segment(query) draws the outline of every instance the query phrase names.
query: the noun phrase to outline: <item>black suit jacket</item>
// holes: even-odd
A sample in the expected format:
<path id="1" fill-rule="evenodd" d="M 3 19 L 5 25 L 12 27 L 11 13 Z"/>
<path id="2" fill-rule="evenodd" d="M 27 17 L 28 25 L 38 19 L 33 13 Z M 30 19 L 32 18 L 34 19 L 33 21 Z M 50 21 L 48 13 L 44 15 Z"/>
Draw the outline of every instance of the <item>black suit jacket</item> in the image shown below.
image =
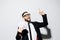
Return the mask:
<path id="1" fill-rule="evenodd" d="M 43 19 L 43 22 L 31 22 L 34 26 L 35 30 L 37 34 L 37 38 L 38 40 L 42 40 L 42 35 L 41 37 L 40 29 L 38 28 L 44 27 L 48 25 L 47 17 L 46 13 L 45 15 L 42 15 Z"/>
<path id="2" fill-rule="evenodd" d="M 43 22 L 31 22 L 34 26 L 35 30 L 37 34 L 37 40 L 42 40 L 42 35 L 41 37 L 40 29 L 38 28 L 44 27 L 48 25 L 47 19 L 47 15 L 45 14 L 46 15 L 42 15 L 43 19 Z M 25 40 L 29 40 L 28 39 L 27 35 L 24 35 L 26 36 L 22 38 Z M 27 34 L 29 32 L 25 33 Z M 19 38 L 18 36 L 17 40 Z M 23 34 L 25 34 L 24 32 Z"/>

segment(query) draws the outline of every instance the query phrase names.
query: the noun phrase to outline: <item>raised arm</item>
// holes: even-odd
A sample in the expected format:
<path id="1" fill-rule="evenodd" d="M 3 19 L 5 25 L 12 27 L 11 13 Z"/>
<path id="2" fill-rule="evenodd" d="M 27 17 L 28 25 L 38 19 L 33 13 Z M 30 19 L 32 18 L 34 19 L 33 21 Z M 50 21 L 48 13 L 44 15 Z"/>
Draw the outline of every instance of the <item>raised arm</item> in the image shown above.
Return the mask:
<path id="1" fill-rule="evenodd" d="M 42 16 L 43 20 L 43 22 L 36 22 L 39 28 L 40 27 L 44 27 L 48 25 L 47 17 L 47 13 L 46 15 L 45 12 L 43 10 L 39 10 L 39 14 Z"/>
<path id="2" fill-rule="evenodd" d="M 22 33 L 23 27 L 18 27 L 16 38 L 16 40 L 20 40 L 22 37 Z"/>
<path id="3" fill-rule="evenodd" d="M 22 27 L 19 27 L 17 32 L 16 39 L 16 40 L 25 39 L 23 38 L 28 37 L 27 36 L 28 31 Z M 25 36 L 26 37 L 24 37 L 24 36 Z"/>

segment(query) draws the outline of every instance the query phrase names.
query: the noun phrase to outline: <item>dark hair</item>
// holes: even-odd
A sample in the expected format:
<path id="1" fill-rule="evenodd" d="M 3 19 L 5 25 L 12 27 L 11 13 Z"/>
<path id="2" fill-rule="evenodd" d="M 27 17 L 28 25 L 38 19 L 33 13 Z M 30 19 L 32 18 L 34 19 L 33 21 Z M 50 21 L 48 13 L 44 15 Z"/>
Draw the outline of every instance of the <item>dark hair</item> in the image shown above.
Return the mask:
<path id="1" fill-rule="evenodd" d="M 22 18 L 24 14 L 29 12 L 26 11 L 22 13 Z"/>

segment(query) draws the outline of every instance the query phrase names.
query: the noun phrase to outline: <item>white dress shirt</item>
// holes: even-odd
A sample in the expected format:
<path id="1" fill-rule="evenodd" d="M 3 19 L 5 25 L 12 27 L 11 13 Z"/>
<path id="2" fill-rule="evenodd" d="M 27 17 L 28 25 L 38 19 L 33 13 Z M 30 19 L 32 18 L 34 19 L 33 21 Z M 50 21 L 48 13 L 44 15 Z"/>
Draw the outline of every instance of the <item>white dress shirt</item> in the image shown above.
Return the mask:
<path id="1" fill-rule="evenodd" d="M 30 40 L 30 34 L 28 26 L 28 22 L 24 22 L 26 21 L 23 22 L 19 24 L 19 28 L 23 27 L 21 28 L 26 29 L 28 30 L 28 36 L 29 40 Z M 32 36 L 32 40 L 36 40 L 37 37 L 35 29 L 32 23 L 30 23 L 31 32 Z"/>

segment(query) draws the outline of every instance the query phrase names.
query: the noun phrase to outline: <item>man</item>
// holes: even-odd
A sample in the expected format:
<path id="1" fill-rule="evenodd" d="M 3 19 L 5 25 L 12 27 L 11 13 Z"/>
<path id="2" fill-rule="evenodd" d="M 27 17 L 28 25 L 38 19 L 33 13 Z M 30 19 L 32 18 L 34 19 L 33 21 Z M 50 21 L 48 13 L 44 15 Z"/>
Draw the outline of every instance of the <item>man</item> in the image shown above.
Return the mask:
<path id="1" fill-rule="evenodd" d="M 22 16 L 25 21 L 27 24 L 28 26 L 24 26 L 27 25 L 25 24 L 26 25 L 22 24 L 25 25 L 22 27 L 21 25 L 18 29 L 18 31 L 16 36 L 16 40 L 42 40 L 42 35 L 41 37 L 40 29 L 38 28 L 44 27 L 48 25 L 47 18 L 47 14 L 44 14 L 46 13 L 42 10 L 39 10 L 39 14 L 42 16 L 43 20 L 43 22 L 32 22 L 30 17 L 30 13 L 26 12 L 28 11 L 23 12 Z M 31 25 L 30 26 L 30 24 L 31 24 Z M 32 25 L 34 26 L 31 26 Z M 33 32 L 33 30 L 34 30 L 34 31 Z"/>

